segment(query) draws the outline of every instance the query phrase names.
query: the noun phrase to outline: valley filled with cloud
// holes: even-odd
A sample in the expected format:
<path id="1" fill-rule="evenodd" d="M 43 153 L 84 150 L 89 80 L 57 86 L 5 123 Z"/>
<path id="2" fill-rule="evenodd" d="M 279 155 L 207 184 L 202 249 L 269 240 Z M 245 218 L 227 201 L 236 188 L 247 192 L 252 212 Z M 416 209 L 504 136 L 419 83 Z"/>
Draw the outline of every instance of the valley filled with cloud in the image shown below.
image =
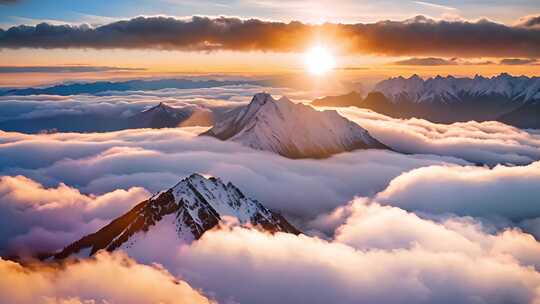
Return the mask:
<path id="1" fill-rule="evenodd" d="M 42 132 L 30 134 L 0 130 L 0 219 L 4 228 L 0 231 L 0 251 L 3 256 L 28 257 L 57 251 L 80 238 L 96 231 L 138 204 L 194 172 L 217 177 L 240 188 L 246 196 L 255 198 L 284 216 L 304 233 L 296 235 L 279 232 L 274 234 L 247 228 L 233 219 L 227 219 L 192 243 L 178 243 L 176 231 L 169 225 L 157 224 L 125 253 L 100 253 L 88 260 L 68 261 L 60 269 L 35 261 L 22 265 L 12 261 L 0 260 L 2 297 L 13 303 L 106 303 L 143 303 L 183 301 L 193 303 L 291 303 L 308 302 L 371 303 L 375 302 L 436 303 L 529 303 L 540 301 L 540 245 L 536 240 L 540 235 L 540 191 L 540 134 L 532 130 L 522 130 L 497 122 L 475 122 L 439 124 L 419 119 L 396 119 L 364 109 L 348 108 L 317 109 L 335 111 L 368 130 L 370 134 L 388 146 L 390 150 L 356 150 L 321 159 L 289 159 L 271 152 L 252 149 L 239 143 L 198 135 L 210 127 L 188 127 L 157 129 L 130 129 L 111 132 Z M 102 96 L 3 96 L 1 101 L 9 111 L 3 113 L 3 120 L 23 119 L 32 124 L 37 116 L 64 119 L 66 107 L 80 115 L 102 112 L 117 115 L 140 111 L 162 102 L 175 106 L 200 107 L 219 113 L 247 104 L 254 93 L 264 90 L 278 95 L 285 94 L 297 102 L 309 102 L 311 92 L 253 86 L 228 86 L 209 89 L 112 92 Z M 125 286 L 108 285 L 99 274 L 104 271 L 117 281 L 140 272 L 142 280 L 125 280 Z M 22 293 L 4 288 L 7 281 L 22 285 L 32 283 L 31 289 Z M 132 293 L 117 293 L 116 288 L 138 290 Z M 160 294 L 143 292 L 158 287 Z"/>
<path id="2" fill-rule="evenodd" d="M 428 0 L 314 0 L 198 1 L 155 0 L 75 1 L 67 0 L 0 0 L 0 304 L 414 304 L 540 304 L 540 1 Z"/>

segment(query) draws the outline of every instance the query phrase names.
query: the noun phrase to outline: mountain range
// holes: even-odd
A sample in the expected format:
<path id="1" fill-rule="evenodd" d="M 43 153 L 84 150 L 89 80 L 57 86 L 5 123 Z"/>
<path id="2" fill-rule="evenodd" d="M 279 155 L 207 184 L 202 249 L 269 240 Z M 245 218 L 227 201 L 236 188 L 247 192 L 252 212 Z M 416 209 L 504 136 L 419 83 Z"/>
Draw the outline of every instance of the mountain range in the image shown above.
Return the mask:
<path id="1" fill-rule="evenodd" d="M 180 79 L 139 79 L 137 80 L 119 81 L 115 82 L 109 81 L 104 81 L 81 83 L 71 83 L 55 85 L 46 87 L 28 88 L 15 88 L 0 90 L 0 96 L 15 95 L 23 96 L 28 95 L 56 95 L 65 96 L 81 94 L 103 95 L 110 91 L 148 91 L 166 89 L 194 89 L 218 87 L 233 85 L 259 85 L 260 81 L 232 80 L 202 80 Z"/>
<path id="2" fill-rule="evenodd" d="M 416 75 L 409 78 L 398 77 L 380 81 L 364 99 L 360 94 L 354 93 L 338 96 L 331 96 L 313 101 L 314 106 L 354 106 L 370 109 L 379 113 L 398 118 L 422 118 L 441 123 L 449 123 L 472 120 L 481 121 L 495 120 L 523 128 L 540 128 L 540 77 L 516 77 L 504 74 L 489 78 L 478 76 L 471 78 L 442 77 L 438 76 L 424 80 Z"/>
<path id="3" fill-rule="evenodd" d="M 128 128 L 160 128 L 186 126 L 213 126 L 213 114 L 210 110 L 195 106 L 173 107 L 162 102 L 153 107 L 140 112 L 132 116 L 127 119 Z"/>
<path id="4" fill-rule="evenodd" d="M 207 178 L 199 174 L 192 174 L 168 190 L 163 191 L 140 203 L 127 212 L 93 234 L 88 235 L 69 245 L 59 252 L 49 257 L 56 259 L 63 259 L 69 257 L 88 257 L 101 250 L 113 251 L 117 249 L 122 249 L 128 252 L 135 246 L 145 246 L 144 241 L 159 238 L 160 231 L 157 226 L 162 225 L 174 229 L 178 237 L 178 242 L 190 242 L 201 238 L 204 233 L 219 224 L 225 216 L 236 218 L 240 224 L 245 225 L 273 233 L 278 232 L 297 234 L 302 233 L 288 222 L 282 215 L 268 209 L 256 200 L 247 197 L 235 186 L 231 183 L 224 184 L 221 179 L 213 177 Z"/>
<path id="5" fill-rule="evenodd" d="M 183 126 L 213 126 L 214 114 L 210 109 L 197 106 L 192 106 L 174 107 L 163 103 L 157 105 L 126 117 L 119 115 L 110 114 L 106 112 L 100 113 L 65 113 L 61 112 L 52 116 L 17 118 L 0 121 L 0 130 L 30 133 L 49 132 L 53 131 L 64 132 L 102 132 L 115 131 L 127 129 L 146 128 L 167 128 Z"/>
<path id="6" fill-rule="evenodd" d="M 341 116 L 335 111 L 318 111 L 307 105 L 294 103 L 285 97 L 278 100 L 273 99 L 271 95 L 264 93 L 257 93 L 247 106 L 236 108 L 223 115 L 214 125 L 211 129 L 200 135 L 205 136 L 212 136 L 222 140 L 227 140 L 237 142 L 254 149 L 273 152 L 289 158 L 324 158 L 340 152 L 371 148 L 380 149 L 390 149 L 371 136 L 367 130 Z"/>

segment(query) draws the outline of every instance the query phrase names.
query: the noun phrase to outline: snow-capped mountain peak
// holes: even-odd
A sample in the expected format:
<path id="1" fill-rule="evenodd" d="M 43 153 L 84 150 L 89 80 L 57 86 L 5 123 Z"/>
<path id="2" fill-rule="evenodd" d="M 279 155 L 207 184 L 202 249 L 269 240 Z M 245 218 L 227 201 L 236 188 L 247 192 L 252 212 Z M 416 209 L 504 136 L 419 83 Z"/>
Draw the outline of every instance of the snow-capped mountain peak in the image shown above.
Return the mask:
<path id="1" fill-rule="evenodd" d="M 536 77 L 531 78 L 523 76 L 515 77 L 505 73 L 500 74 L 500 75 L 488 78 L 477 75 L 473 78 L 458 78 L 451 76 L 445 77 L 437 76 L 433 78 L 423 79 L 415 75 L 409 78 L 397 77 L 382 81 L 375 86 L 374 91 L 383 93 L 391 102 L 411 102 L 415 103 L 430 102 L 435 103 L 460 102 L 466 102 L 471 99 L 482 97 L 489 98 L 496 100 L 505 99 L 509 102 L 535 102 L 540 100 L 540 78 Z"/>
<path id="2" fill-rule="evenodd" d="M 315 157 L 313 158 L 327 157 L 333 154 L 356 149 L 369 148 L 387 149 L 388 148 L 369 135 L 368 131 L 341 116 L 335 111 L 318 111 L 307 105 L 295 103 L 284 97 L 276 100 L 266 93 L 257 93 L 248 105 L 238 110 L 232 111 L 221 120 L 216 123 L 212 129 L 202 134 L 216 137 L 222 140 L 229 140 L 237 142 L 255 149 L 269 151 L 291 158 Z"/>
<path id="3" fill-rule="evenodd" d="M 71 256 L 89 256 L 100 250 L 112 251 L 119 248 L 129 251 L 132 246 L 149 238 L 151 239 L 157 225 L 163 225 L 171 227 L 176 231 L 179 242 L 189 242 L 199 239 L 205 232 L 214 227 L 226 216 L 236 218 L 240 224 L 249 225 L 271 232 L 283 232 L 297 234 L 301 233 L 281 215 L 268 209 L 256 200 L 247 197 L 235 186 L 230 182 L 226 184 L 218 178 L 212 177 L 207 178 L 199 174 L 192 174 L 168 190 L 160 192 L 149 199 L 138 204 L 129 211 L 95 233 L 88 235 L 66 247 L 60 252 L 53 256 L 59 260 Z"/>

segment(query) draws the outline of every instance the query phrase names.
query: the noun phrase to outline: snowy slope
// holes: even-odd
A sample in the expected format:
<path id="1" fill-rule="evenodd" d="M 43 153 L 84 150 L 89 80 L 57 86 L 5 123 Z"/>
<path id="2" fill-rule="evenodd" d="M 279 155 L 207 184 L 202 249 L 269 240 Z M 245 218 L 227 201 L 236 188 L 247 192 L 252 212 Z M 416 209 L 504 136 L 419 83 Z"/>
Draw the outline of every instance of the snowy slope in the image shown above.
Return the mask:
<path id="1" fill-rule="evenodd" d="M 387 147 L 369 135 L 367 130 L 341 116 L 335 111 L 318 111 L 307 105 L 293 103 L 285 97 L 275 101 L 268 93 L 257 93 L 248 106 L 231 112 L 215 124 L 213 128 L 201 135 L 213 136 L 222 140 L 229 140 L 237 142 L 255 149 L 269 151 L 291 158 L 315 157 L 313 158 L 327 157 L 333 154 L 357 149 L 368 148 L 388 149 Z"/>
<path id="2" fill-rule="evenodd" d="M 499 100 L 504 99 L 509 102 L 535 102 L 540 100 L 540 77 L 534 77 L 530 78 L 525 76 L 515 77 L 504 73 L 497 76 L 489 78 L 478 76 L 471 78 L 457 78 L 452 76 L 431 78 L 424 80 L 416 75 L 409 78 L 397 77 L 382 81 L 375 86 L 374 91 L 383 93 L 391 102 L 415 102 L 419 103 L 426 102 L 442 103 L 447 102 L 467 102 L 472 97 L 477 98 L 480 96 L 484 96 Z"/>
<path id="3" fill-rule="evenodd" d="M 247 197 L 236 187 L 230 183 L 225 184 L 218 178 L 206 178 L 198 174 L 194 174 L 181 181 L 171 189 L 160 193 L 146 201 L 140 203 L 128 212 L 93 234 L 84 237 L 78 241 L 68 246 L 54 256 L 57 260 L 72 256 L 80 256 L 82 252 L 91 255 L 102 249 L 110 251 L 120 248 L 128 249 L 136 243 L 146 240 L 158 224 L 162 230 L 164 225 L 170 230 L 175 229 L 179 242 L 188 242 L 198 239 L 208 230 L 217 225 L 224 216 L 237 218 L 241 224 L 252 225 L 271 232 L 284 232 L 297 234 L 301 233 L 279 214 L 269 210 L 256 200 Z"/>

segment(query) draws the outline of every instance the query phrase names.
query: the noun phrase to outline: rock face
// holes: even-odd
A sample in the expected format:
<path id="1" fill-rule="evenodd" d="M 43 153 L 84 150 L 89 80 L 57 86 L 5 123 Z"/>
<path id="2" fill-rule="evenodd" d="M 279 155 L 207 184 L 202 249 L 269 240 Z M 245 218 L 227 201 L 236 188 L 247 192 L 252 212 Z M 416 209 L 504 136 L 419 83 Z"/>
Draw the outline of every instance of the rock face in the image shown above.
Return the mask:
<path id="1" fill-rule="evenodd" d="M 496 77 L 488 78 L 477 76 L 473 78 L 437 77 L 424 80 L 416 75 L 409 78 L 399 77 L 381 81 L 365 99 L 350 94 L 346 95 L 328 97 L 315 101 L 319 106 L 332 106 L 332 104 L 345 104 L 370 109 L 379 113 L 398 118 L 422 118 L 441 123 L 449 123 L 472 120 L 481 121 L 496 120 L 519 127 L 530 128 L 540 128 L 540 119 L 536 114 L 540 112 L 540 77 L 514 77 L 507 74 L 502 74 Z"/>
<path id="2" fill-rule="evenodd" d="M 134 242 L 141 241 L 141 236 L 151 233 L 156 224 L 172 225 L 177 233 L 179 242 L 190 242 L 198 239 L 207 231 L 217 225 L 224 216 L 235 217 L 241 224 L 250 225 L 269 232 L 283 232 L 297 234 L 301 233 L 282 216 L 268 209 L 256 200 L 247 197 L 236 187 L 230 183 L 224 184 L 220 179 L 212 177 L 206 178 L 198 174 L 194 174 L 181 181 L 172 188 L 138 204 L 129 211 L 95 233 L 88 235 L 66 247 L 60 252 L 54 255 L 54 259 L 61 259 L 71 256 L 90 256 L 100 250 L 112 251 L 119 248 L 128 249 Z"/>
<path id="3" fill-rule="evenodd" d="M 178 108 L 169 106 L 163 103 L 159 103 L 158 105 L 129 117 L 128 122 L 128 128 L 166 128 L 186 126 L 211 126 L 213 123 L 212 112 L 209 110 L 203 109 L 196 107 L 186 107 Z"/>
<path id="4" fill-rule="evenodd" d="M 373 148 L 378 149 L 390 149 L 370 135 L 367 130 L 341 116 L 335 111 L 318 111 L 307 105 L 293 103 L 285 97 L 275 101 L 269 94 L 260 93 L 255 95 L 249 105 L 229 112 L 209 130 L 201 135 L 206 136 L 212 136 L 222 140 L 234 141 L 255 149 L 273 152 L 289 158 L 321 158 L 328 157 L 334 154 L 352 150 Z"/>

